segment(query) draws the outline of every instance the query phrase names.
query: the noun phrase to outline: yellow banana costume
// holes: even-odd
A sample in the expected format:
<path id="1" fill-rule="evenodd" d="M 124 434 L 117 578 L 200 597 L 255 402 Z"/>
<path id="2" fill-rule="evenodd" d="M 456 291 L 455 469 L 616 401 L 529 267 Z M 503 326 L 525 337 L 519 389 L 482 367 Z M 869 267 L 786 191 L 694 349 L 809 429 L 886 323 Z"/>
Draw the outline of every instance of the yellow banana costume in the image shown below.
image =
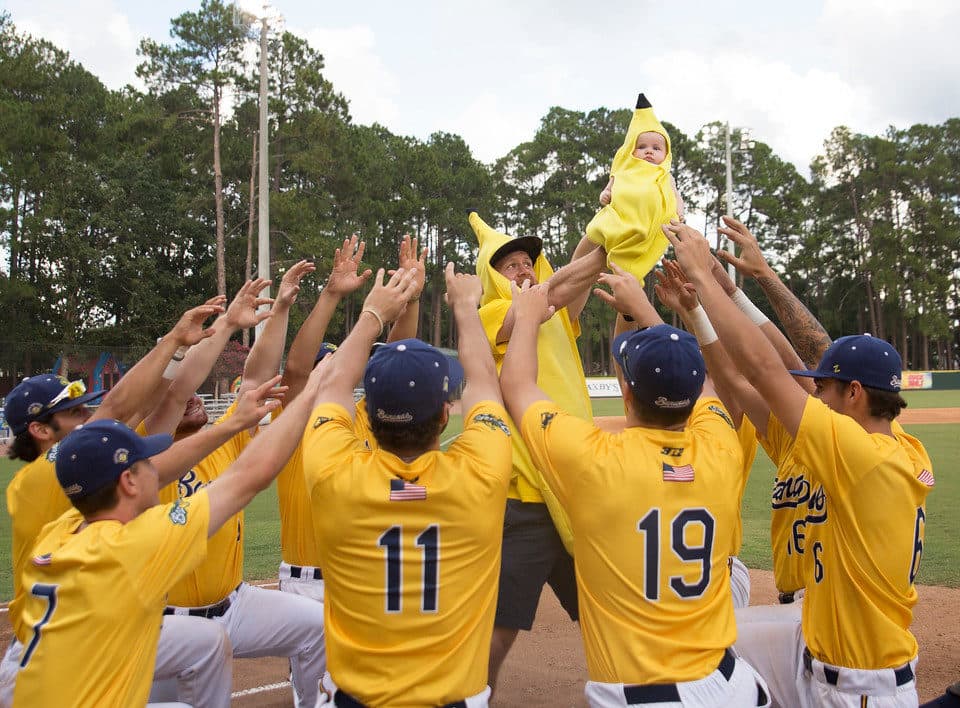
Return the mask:
<path id="1" fill-rule="evenodd" d="M 635 276 L 641 283 L 665 251 L 669 244 L 660 226 L 677 217 L 677 201 L 670 175 L 670 167 L 672 155 L 669 135 L 656 117 L 648 100 L 641 92 L 623 144 L 615 154 L 610 173 L 614 179 L 611 201 L 598 212 L 587 226 L 586 235 L 589 240 L 606 248 L 609 262 L 615 263 Z M 633 156 L 638 135 L 646 132 L 655 132 L 664 136 L 666 144 L 666 156 L 658 166 Z"/>
<path id="2" fill-rule="evenodd" d="M 571 321 L 564 307 L 540 327 L 538 338 L 538 385 L 555 402 L 568 412 L 586 420 L 592 420 L 592 411 L 576 342 L 580 331 L 578 323 Z M 494 269 L 491 260 L 496 251 L 514 239 L 491 228 L 474 212 L 470 212 L 469 222 L 480 242 L 476 270 L 483 287 L 480 315 L 499 372 L 507 347 L 506 343 L 497 344 L 496 339 L 512 300 L 509 280 Z M 513 468 L 508 496 L 526 502 L 545 503 L 565 548 L 572 554 L 573 538 L 569 518 L 535 466 L 514 422 L 510 421 L 513 458 Z M 554 272 L 542 253 L 539 239 L 527 237 L 524 241 L 537 244 L 531 254 L 534 258 L 534 272 L 539 283 L 544 283 Z"/>

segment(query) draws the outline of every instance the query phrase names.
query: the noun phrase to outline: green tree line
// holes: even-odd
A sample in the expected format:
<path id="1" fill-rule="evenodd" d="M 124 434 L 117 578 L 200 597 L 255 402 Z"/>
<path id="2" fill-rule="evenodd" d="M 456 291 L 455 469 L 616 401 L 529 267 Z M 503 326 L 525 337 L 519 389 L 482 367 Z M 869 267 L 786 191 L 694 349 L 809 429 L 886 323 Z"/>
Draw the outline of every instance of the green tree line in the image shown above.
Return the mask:
<path id="1" fill-rule="evenodd" d="M 146 87 L 111 90 L 54 44 L 19 31 L 8 14 L 0 14 L 0 374 L 5 383 L 49 368 L 59 354 L 111 350 L 128 363 L 144 352 L 184 309 L 219 292 L 233 293 L 255 269 L 257 69 L 243 61 L 253 37 L 233 22 L 232 7 L 218 0 L 202 0 L 198 9 L 171 19 L 170 40 L 143 39 L 137 73 Z M 302 38 L 286 32 L 270 38 L 269 171 L 271 270 L 275 275 L 303 256 L 319 260 L 317 276 L 304 286 L 291 323 L 291 335 L 315 301 L 337 244 L 354 232 L 366 240 L 368 265 L 392 267 L 401 235 L 411 233 L 428 247 L 427 285 L 422 299 L 420 334 L 437 345 L 456 346 L 452 320 L 443 303 L 443 265 L 451 259 L 467 270 L 474 264 L 477 243 L 465 220 L 468 207 L 508 233 L 540 236 L 555 267 L 566 262 L 598 206 L 597 199 L 632 113 L 629 109 L 549 110 L 532 137 L 489 165 L 477 159 L 461 136 L 441 131 L 423 139 L 395 134 L 387 126 L 355 124 L 346 97 L 324 75 L 324 56 Z M 866 331 L 892 340 L 913 368 L 953 368 L 957 354 L 960 282 L 960 118 L 937 125 L 917 125 L 871 137 L 839 126 L 827 137 L 806 178 L 762 141 L 734 153 L 735 190 L 731 211 L 756 233 L 771 261 L 832 335 Z M 668 124 L 674 151 L 673 170 L 695 226 L 713 239 L 720 214 L 725 212 L 723 138 L 714 120 L 691 136 Z M 608 372 L 612 314 L 594 297 L 583 313 L 581 351 L 588 373 Z M 338 312 L 327 338 L 344 337 L 358 313 L 359 295 Z M 761 292 L 747 281 L 743 287 L 771 315 Z"/>

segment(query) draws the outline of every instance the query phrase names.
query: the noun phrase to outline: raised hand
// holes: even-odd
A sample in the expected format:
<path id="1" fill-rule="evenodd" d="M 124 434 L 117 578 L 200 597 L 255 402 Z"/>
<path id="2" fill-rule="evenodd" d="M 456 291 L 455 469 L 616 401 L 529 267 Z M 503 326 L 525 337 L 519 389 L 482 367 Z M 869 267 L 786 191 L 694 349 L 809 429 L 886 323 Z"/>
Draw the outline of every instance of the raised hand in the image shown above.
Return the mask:
<path id="1" fill-rule="evenodd" d="M 191 346 L 214 334 L 214 329 L 204 329 L 203 323 L 211 316 L 218 315 L 224 311 L 223 305 L 226 297 L 217 296 L 208 300 L 202 305 L 193 308 L 185 312 L 171 330 L 170 335 L 180 346 Z"/>
<path id="2" fill-rule="evenodd" d="M 511 281 L 512 302 L 511 307 L 518 322 L 522 320 L 531 319 L 535 320 L 540 324 L 547 321 L 555 314 L 556 308 L 549 304 L 549 282 L 535 285 L 528 280 L 524 280 L 522 285 L 518 287 L 515 281 Z"/>
<path id="3" fill-rule="evenodd" d="M 282 376 L 277 375 L 255 388 L 246 391 L 241 394 L 233 416 L 244 429 L 254 427 L 266 415 L 279 407 L 288 387 L 276 387 Z"/>
<path id="4" fill-rule="evenodd" d="M 300 282 L 304 276 L 316 270 L 316 265 L 312 262 L 308 260 L 300 260 L 288 269 L 281 281 L 275 301 L 275 307 L 285 307 L 289 308 L 295 301 L 300 289 Z"/>
<path id="5" fill-rule="evenodd" d="M 482 286 L 479 276 L 467 273 L 456 273 L 453 262 L 447 264 L 444 272 L 447 290 L 445 296 L 446 303 L 452 308 L 462 304 L 472 306 L 475 310 L 479 305 L 482 294 Z"/>
<path id="6" fill-rule="evenodd" d="M 380 267 L 374 279 L 374 284 L 363 305 L 363 310 L 369 310 L 376 314 L 382 324 L 394 321 L 398 317 L 405 307 L 415 289 L 415 272 L 402 269 L 396 270 L 387 282 L 383 283 L 385 270 Z"/>
<path id="7" fill-rule="evenodd" d="M 711 267 L 711 271 L 715 279 L 729 297 L 737 291 L 737 284 L 731 279 L 723 265 L 717 258 L 714 258 Z"/>
<path id="8" fill-rule="evenodd" d="M 712 267 L 711 263 L 714 259 L 706 239 L 696 230 L 676 220 L 671 220 L 670 224 L 663 225 L 662 229 L 673 246 L 677 261 L 692 283 L 701 282 L 704 277 L 710 277 Z"/>
<path id="9" fill-rule="evenodd" d="M 413 299 L 419 298 L 425 283 L 425 264 L 427 252 L 426 246 L 419 250 L 419 255 L 418 257 L 419 239 L 406 234 L 403 238 L 400 245 L 398 267 L 405 270 L 415 270 L 417 288 Z M 394 271 L 388 272 L 391 276 Z"/>
<path id="10" fill-rule="evenodd" d="M 614 262 L 609 265 L 613 273 L 601 273 L 598 278 L 597 283 L 610 287 L 611 293 L 599 288 L 594 288 L 594 294 L 619 312 L 626 314 L 630 314 L 637 304 L 647 299 L 639 282 L 633 275 L 619 267 Z"/>
<path id="11" fill-rule="evenodd" d="M 685 274 L 676 262 L 664 259 L 663 270 L 653 271 L 658 283 L 653 286 L 658 299 L 666 306 L 678 314 L 695 309 L 699 303 L 694 286 L 687 282 Z"/>
<path id="12" fill-rule="evenodd" d="M 262 278 L 248 280 L 240 289 L 226 311 L 227 324 L 234 329 L 245 329 L 253 327 L 272 315 L 272 311 L 268 310 L 258 313 L 256 309 L 262 305 L 272 305 L 273 299 L 269 298 L 261 298 L 257 295 L 273 282 Z"/>
<path id="13" fill-rule="evenodd" d="M 719 227 L 718 232 L 726 236 L 740 247 L 740 253 L 739 258 L 727 251 L 718 251 L 718 257 L 726 263 L 732 264 L 738 271 L 747 276 L 756 278 L 770 271 L 770 267 L 763 255 L 756 238 L 745 225 L 737 220 L 727 216 L 722 216 L 725 227 Z"/>
<path id="14" fill-rule="evenodd" d="M 341 247 L 335 250 L 332 269 L 325 288 L 329 293 L 342 297 L 348 295 L 361 287 L 372 274 L 372 269 L 367 269 L 360 273 L 359 269 L 365 249 L 365 242 L 360 240 L 355 233 L 350 239 L 345 239 Z"/>

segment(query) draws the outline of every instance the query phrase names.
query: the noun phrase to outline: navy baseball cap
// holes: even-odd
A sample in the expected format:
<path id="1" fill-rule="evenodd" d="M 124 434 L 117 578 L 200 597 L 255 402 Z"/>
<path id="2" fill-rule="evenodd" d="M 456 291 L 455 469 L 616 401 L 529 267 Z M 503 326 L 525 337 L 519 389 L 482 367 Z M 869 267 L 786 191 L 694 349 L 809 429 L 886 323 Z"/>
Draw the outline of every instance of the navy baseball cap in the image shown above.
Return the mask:
<path id="1" fill-rule="evenodd" d="M 691 408 L 701 392 L 705 377 L 705 363 L 695 337 L 686 332 L 664 324 L 623 333 L 613 341 L 612 352 L 637 401 L 649 407 L 670 410 Z"/>
<path id="2" fill-rule="evenodd" d="M 119 478 L 123 471 L 137 462 L 153 456 L 169 448 L 173 442 L 172 436 L 167 434 L 141 436 L 124 424 L 115 420 L 99 420 L 76 427 L 59 445 L 55 466 L 57 478 L 67 496 L 73 499 L 86 497 Z"/>
<path id="3" fill-rule="evenodd" d="M 900 355 L 893 346 L 884 340 L 865 334 L 840 337 L 827 349 L 815 370 L 790 370 L 792 375 L 821 379 L 834 379 L 846 382 L 858 381 L 864 386 L 871 388 L 893 392 L 899 392 L 901 388 L 902 362 Z"/>
<path id="4" fill-rule="evenodd" d="M 29 423 L 56 413 L 76 407 L 103 396 L 107 391 L 87 393 L 83 381 L 70 381 L 64 377 L 51 374 L 43 374 L 26 378 L 11 391 L 6 398 L 4 414 L 14 434 L 18 435 L 26 431 Z"/>
<path id="5" fill-rule="evenodd" d="M 442 406 L 458 388 L 464 377 L 464 371 L 458 360 L 445 354 L 438 349 L 418 339 L 405 339 L 377 347 L 365 368 L 364 383 L 367 411 L 370 418 L 389 423 L 410 424 L 420 423 L 438 414 Z"/>
<path id="6" fill-rule="evenodd" d="M 323 342 L 320 347 L 315 359 L 315 364 L 320 361 L 329 354 L 331 354 L 336 351 L 338 347 L 334 344 L 329 342 Z"/>

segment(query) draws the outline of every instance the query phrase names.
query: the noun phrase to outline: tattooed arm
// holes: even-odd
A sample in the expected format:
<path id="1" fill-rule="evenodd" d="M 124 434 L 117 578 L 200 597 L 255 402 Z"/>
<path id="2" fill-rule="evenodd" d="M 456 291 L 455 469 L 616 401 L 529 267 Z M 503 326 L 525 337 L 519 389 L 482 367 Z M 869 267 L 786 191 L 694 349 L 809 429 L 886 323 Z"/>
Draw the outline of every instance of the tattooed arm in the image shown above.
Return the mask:
<path id="1" fill-rule="evenodd" d="M 724 216 L 725 227 L 717 229 L 740 246 L 741 252 L 739 258 L 726 251 L 719 251 L 717 255 L 726 262 L 734 265 L 740 272 L 753 277 L 762 288 L 796 351 L 808 368 L 815 368 L 832 341 L 829 335 L 820 323 L 789 289 L 764 259 L 756 239 L 748 229 L 737 220 Z"/>

